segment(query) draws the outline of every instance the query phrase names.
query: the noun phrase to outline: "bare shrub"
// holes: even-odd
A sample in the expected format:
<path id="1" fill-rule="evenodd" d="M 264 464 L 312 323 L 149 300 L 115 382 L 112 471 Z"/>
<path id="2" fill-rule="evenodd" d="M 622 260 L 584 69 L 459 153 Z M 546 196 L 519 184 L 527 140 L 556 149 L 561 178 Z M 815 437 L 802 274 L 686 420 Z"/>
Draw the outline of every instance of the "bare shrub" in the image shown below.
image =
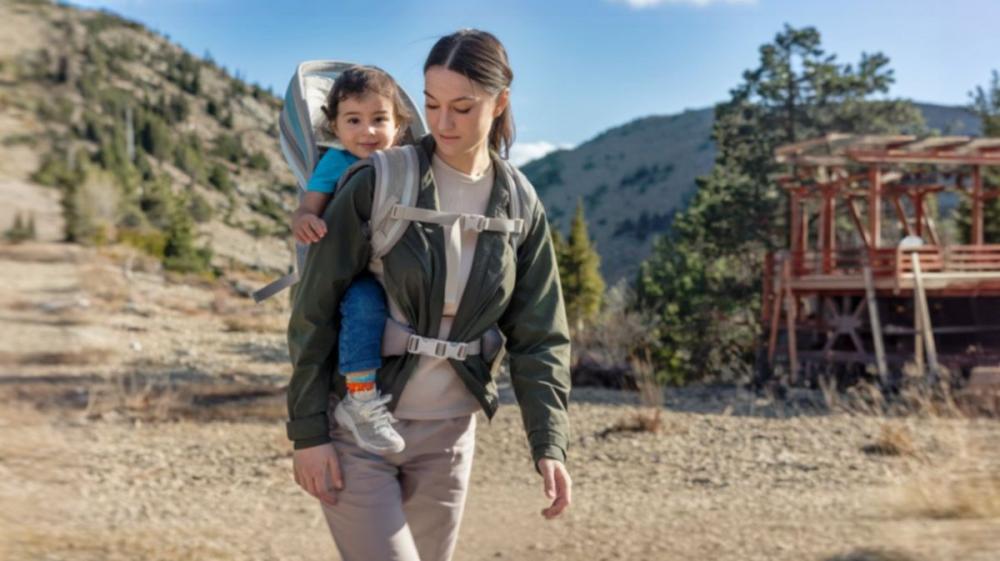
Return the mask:
<path id="1" fill-rule="evenodd" d="M 600 385 L 616 387 L 635 387 L 637 373 L 632 370 L 632 357 L 652 347 L 656 339 L 656 322 L 654 317 L 634 309 L 635 295 L 625 282 L 620 282 L 607 291 L 604 300 L 604 307 L 593 324 L 573 333 L 573 355 L 574 385 Z M 631 380 L 619 380 L 623 377 L 631 377 Z"/>

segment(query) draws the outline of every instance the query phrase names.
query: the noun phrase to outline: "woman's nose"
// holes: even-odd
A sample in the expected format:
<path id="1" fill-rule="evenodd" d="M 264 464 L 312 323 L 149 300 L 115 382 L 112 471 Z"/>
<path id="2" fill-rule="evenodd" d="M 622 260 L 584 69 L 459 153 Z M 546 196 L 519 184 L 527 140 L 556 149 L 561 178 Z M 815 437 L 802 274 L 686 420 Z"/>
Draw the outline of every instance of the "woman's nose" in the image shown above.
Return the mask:
<path id="1" fill-rule="evenodd" d="M 440 111 L 438 122 L 438 126 L 439 130 L 449 130 L 452 126 L 453 122 L 449 111 L 445 109 Z"/>

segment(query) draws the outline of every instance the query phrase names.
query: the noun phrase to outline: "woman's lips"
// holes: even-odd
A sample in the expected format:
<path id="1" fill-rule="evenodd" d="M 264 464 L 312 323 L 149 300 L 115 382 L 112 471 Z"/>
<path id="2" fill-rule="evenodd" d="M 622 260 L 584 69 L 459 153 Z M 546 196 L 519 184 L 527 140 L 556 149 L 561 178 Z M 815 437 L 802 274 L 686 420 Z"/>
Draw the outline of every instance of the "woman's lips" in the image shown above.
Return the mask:
<path id="1" fill-rule="evenodd" d="M 457 141 L 461 137 L 455 136 L 439 135 L 439 138 L 441 142 L 450 143 Z"/>

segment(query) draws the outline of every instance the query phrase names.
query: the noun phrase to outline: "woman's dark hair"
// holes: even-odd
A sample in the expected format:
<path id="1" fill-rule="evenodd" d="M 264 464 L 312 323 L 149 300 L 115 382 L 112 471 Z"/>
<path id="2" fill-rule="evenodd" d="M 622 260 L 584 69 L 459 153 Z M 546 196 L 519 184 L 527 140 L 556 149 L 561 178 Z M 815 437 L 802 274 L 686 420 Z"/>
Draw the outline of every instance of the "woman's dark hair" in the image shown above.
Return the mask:
<path id="1" fill-rule="evenodd" d="M 506 51 L 500 41 L 491 33 L 473 29 L 463 29 L 441 38 L 432 48 L 424 65 L 424 72 L 434 66 L 440 66 L 465 76 L 481 86 L 492 95 L 496 95 L 509 87 L 513 79 L 513 74 Z M 511 107 L 509 101 L 503 113 L 494 119 L 489 135 L 489 147 L 506 159 L 515 137 L 515 130 Z"/>
<path id="2" fill-rule="evenodd" d="M 409 125 L 412 117 L 402 97 L 400 89 L 392 77 L 382 70 L 373 66 L 363 66 L 357 65 L 347 69 L 338 76 L 327 96 L 326 103 L 321 109 L 326 116 L 331 126 L 336 122 L 340 102 L 352 97 L 361 97 L 370 93 L 391 99 L 393 107 L 394 119 L 402 135 Z"/>

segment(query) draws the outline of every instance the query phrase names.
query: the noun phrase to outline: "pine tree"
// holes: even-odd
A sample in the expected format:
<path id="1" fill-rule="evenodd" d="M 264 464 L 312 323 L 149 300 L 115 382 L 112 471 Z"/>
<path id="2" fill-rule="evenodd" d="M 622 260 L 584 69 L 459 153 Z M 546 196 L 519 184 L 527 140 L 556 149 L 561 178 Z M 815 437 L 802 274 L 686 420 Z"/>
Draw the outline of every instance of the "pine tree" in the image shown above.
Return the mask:
<path id="1" fill-rule="evenodd" d="M 977 86 L 974 92 L 969 92 L 972 99 L 971 109 L 980 117 L 983 137 L 1000 137 L 1000 74 L 994 69 L 989 85 L 985 88 Z M 1000 197 L 983 201 L 983 232 L 984 242 L 988 244 L 1000 244 Z M 963 243 L 970 243 L 972 236 L 972 206 L 969 197 L 963 197 L 956 214 L 956 221 Z M 993 168 L 983 166 L 983 179 L 985 190 L 1000 188 L 1000 172 Z"/>
<path id="2" fill-rule="evenodd" d="M 560 273 L 568 320 L 579 332 L 586 323 L 594 319 L 601 307 L 605 285 L 599 269 L 600 257 L 591 243 L 585 218 L 582 200 L 578 202 L 574 218 L 571 224 L 569 239 L 564 243 L 559 239 L 557 243 L 561 246 Z"/>
<path id="3" fill-rule="evenodd" d="M 860 133 L 917 132 L 922 125 L 921 115 L 913 105 L 903 100 L 871 99 L 873 95 L 886 93 L 893 80 L 888 58 L 879 53 L 862 55 L 858 65 L 842 64 L 822 49 L 819 31 L 810 27 L 799 29 L 786 26 L 772 42 L 759 47 L 759 66 L 744 72 L 742 83 L 732 90 L 730 99 L 716 106 L 713 139 L 717 149 L 715 165 L 709 174 L 697 180 L 697 191 L 689 207 L 675 217 L 668 238 L 657 243 L 649 260 L 643 264 L 638 282 L 639 305 L 658 314 L 663 323 L 658 359 L 660 371 L 678 381 L 713 373 L 746 371 L 751 363 L 758 332 L 757 324 L 764 256 L 768 250 L 786 245 L 786 198 L 772 178 L 780 169 L 772 157 L 775 147 L 832 132 Z"/>

